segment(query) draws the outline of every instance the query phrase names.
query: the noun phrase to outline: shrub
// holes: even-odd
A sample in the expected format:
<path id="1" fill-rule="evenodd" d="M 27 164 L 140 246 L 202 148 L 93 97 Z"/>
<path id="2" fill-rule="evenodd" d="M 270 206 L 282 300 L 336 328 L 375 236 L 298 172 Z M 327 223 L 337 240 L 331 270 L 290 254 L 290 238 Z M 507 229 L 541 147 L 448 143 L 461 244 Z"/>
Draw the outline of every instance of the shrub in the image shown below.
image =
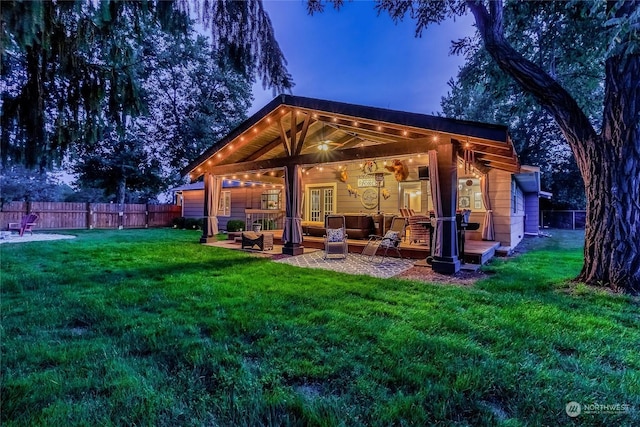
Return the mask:
<path id="1" fill-rule="evenodd" d="M 204 220 L 200 218 L 189 218 L 180 217 L 172 219 L 172 223 L 174 228 L 183 229 L 202 229 Z"/>
<path id="2" fill-rule="evenodd" d="M 186 218 L 182 217 L 175 217 L 177 218 L 173 218 L 172 221 L 173 228 L 182 229 L 183 229 L 185 228 L 185 224 Z"/>
<path id="3" fill-rule="evenodd" d="M 236 231 L 245 230 L 245 222 L 241 220 L 229 220 L 227 223 L 227 231 L 230 232 Z"/>
<path id="4" fill-rule="evenodd" d="M 199 219 L 193 218 L 186 218 L 185 221 L 184 228 L 187 229 L 202 229 L 204 220 L 200 218 Z"/>

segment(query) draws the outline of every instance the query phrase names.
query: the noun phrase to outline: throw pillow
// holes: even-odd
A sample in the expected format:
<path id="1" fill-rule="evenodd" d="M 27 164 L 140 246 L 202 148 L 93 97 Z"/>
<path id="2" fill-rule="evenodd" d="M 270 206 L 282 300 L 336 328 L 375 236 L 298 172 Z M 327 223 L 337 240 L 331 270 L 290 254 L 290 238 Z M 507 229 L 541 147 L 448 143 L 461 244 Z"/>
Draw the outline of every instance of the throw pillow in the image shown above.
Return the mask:
<path id="1" fill-rule="evenodd" d="M 382 241 L 380 245 L 384 247 L 391 247 L 395 246 L 397 241 L 398 241 L 399 237 L 398 238 L 399 233 L 395 231 L 387 231 L 387 232 L 384 236 Z"/>
<path id="2" fill-rule="evenodd" d="M 327 229 L 327 238 L 328 242 L 342 242 L 344 239 L 344 235 L 342 227 L 337 229 Z"/>

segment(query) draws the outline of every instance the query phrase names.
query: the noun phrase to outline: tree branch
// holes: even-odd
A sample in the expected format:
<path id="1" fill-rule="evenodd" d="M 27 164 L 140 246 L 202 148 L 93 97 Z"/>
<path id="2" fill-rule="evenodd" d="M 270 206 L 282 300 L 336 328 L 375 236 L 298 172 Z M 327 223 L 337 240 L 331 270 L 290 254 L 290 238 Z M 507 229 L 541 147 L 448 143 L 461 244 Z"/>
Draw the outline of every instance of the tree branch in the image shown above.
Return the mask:
<path id="1" fill-rule="evenodd" d="M 474 16 L 478 30 L 483 40 L 486 49 L 502 70 L 508 74 L 526 91 L 533 95 L 540 104 L 554 117 L 570 145 L 579 162 L 586 161 L 584 158 L 585 148 L 597 138 L 597 134 L 592 125 L 573 97 L 556 81 L 539 66 L 528 60 L 515 50 L 505 38 L 502 22 L 502 15 L 503 5 L 501 0 L 489 0 L 489 11 L 481 1 L 469 0 L 465 3 Z"/>

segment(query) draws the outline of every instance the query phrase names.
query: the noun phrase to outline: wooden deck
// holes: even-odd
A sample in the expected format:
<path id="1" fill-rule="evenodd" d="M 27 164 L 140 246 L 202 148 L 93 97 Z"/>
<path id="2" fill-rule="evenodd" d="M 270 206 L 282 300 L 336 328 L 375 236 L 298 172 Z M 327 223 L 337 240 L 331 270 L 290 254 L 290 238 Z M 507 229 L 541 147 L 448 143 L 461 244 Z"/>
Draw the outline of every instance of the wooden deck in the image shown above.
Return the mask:
<path id="1" fill-rule="evenodd" d="M 496 249 L 500 247 L 500 242 L 490 241 L 466 240 L 464 258 L 465 263 L 482 265 L 492 259 L 496 253 Z M 400 243 L 400 251 L 403 257 L 416 260 L 425 259 L 430 253 L 427 244 L 410 244 L 407 242 Z M 321 249 L 324 247 L 323 238 L 319 237 L 303 236 L 303 246 L 313 248 Z M 368 242 L 365 240 L 348 239 L 349 253 L 361 253 Z M 271 230 L 266 232 L 274 234 L 274 243 L 278 244 L 282 244 L 282 230 Z M 240 232 L 229 233 L 229 239 L 234 239 L 241 236 Z M 395 256 L 394 251 L 389 251 L 387 256 Z"/>

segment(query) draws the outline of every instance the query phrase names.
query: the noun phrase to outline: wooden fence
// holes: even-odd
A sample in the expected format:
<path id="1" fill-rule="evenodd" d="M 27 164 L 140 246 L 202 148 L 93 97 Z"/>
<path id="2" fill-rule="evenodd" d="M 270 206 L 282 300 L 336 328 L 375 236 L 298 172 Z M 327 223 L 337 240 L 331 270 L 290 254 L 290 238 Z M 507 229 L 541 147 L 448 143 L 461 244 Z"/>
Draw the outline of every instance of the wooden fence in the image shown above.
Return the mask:
<path id="1" fill-rule="evenodd" d="M 544 228 L 573 229 L 573 230 L 580 229 L 585 229 L 586 219 L 586 210 L 556 210 L 552 211 L 548 210 L 543 210 L 541 213 L 541 223 Z"/>
<path id="2" fill-rule="evenodd" d="M 104 203 L 34 202 L 13 202 L 4 204 L 0 213 L 0 226 L 6 230 L 10 222 L 20 222 L 23 215 L 34 213 L 39 216 L 35 229 L 81 229 L 104 228 L 139 228 L 171 226 L 173 219 L 181 216 L 181 207 L 176 205 L 127 204 L 123 205 Z"/>

